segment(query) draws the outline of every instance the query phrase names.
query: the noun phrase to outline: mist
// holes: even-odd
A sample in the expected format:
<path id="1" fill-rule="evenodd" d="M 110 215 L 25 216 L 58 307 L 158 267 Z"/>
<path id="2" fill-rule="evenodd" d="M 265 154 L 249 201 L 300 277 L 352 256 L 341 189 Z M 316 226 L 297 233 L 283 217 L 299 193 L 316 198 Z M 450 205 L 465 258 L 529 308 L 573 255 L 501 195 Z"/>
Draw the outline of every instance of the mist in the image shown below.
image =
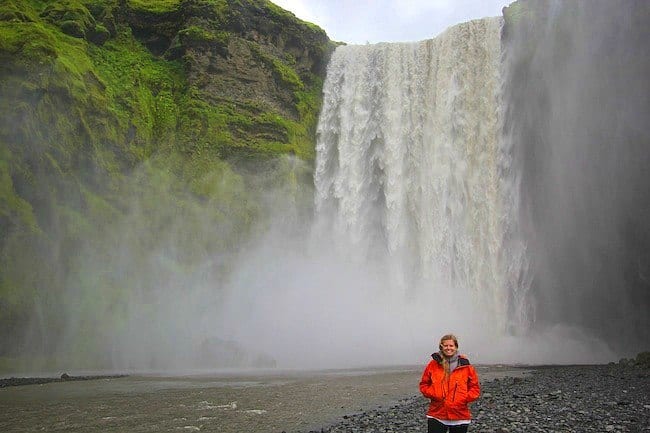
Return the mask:
<path id="1" fill-rule="evenodd" d="M 431 353 L 435 352 L 439 337 L 451 331 L 459 337 L 461 350 L 480 363 L 522 363 L 526 364 L 604 362 L 614 359 L 616 355 L 594 336 L 566 326 L 516 336 L 506 334 L 490 311 L 476 302 L 474 294 L 432 279 L 420 281 L 406 293 L 401 288 L 389 263 L 395 259 L 388 253 L 368 259 L 358 254 L 358 246 L 346 239 L 336 239 L 333 234 L 298 239 L 291 235 L 288 227 L 281 229 L 276 226 L 263 238 L 258 246 L 246 254 L 231 279 L 216 322 L 224 337 L 239 342 L 249 350 L 269 354 L 276 360 L 279 367 L 303 369 L 406 365 L 419 365 L 427 362 Z"/>
<path id="2" fill-rule="evenodd" d="M 158 177 L 155 185 L 166 194 L 143 201 L 140 193 L 123 197 L 130 210 L 104 228 L 96 227 L 97 238 L 89 239 L 66 271 L 65 302 L 38 304 L 22 350 L 32 354 L 44 344 L 56 348 L 54 358 L 33 357 L 24 372 L 47 371 L 90 372 L 95 371 L 188 373 L 235 369 L 310 369 L 422 364 L 427 361 L 441 335 L 452 331 L 459 336 L 462 351 L 481 363 L 543 363 L 599 361 L 611 360 L 614 355 L 603 347 L 594 356 L 593 337 L 568 328 L 516 337 L 504 333 L 499 321 L 472 292 L 437 277 L 419 279 L 406 289 L 394 265 L 395 257 L 385 248 L 370 254 L 344 232 L 334 231 L 318 218 L 303 218 L 313 210 L 313 188 L 308 184 L 300 194 L 283 186 L 260 188 L 257 213 L 265 216 L 248 237 L 239 237 L 236 207 L 215 220 L 215 202 L 201 202 L 169 189 Z M 141 191 L 159 168 L 154 164 L 140 168 L 128 182 L 132 191 Z M 250 185 L 273 185 L 267 173 L 245 180 Z M 289 158 L 278 165 L 308 171 L 310 167 Z M 224 249 L 223 239 L 232 239 Z M 371 211 L 381 214 L 381 207 Z"/>

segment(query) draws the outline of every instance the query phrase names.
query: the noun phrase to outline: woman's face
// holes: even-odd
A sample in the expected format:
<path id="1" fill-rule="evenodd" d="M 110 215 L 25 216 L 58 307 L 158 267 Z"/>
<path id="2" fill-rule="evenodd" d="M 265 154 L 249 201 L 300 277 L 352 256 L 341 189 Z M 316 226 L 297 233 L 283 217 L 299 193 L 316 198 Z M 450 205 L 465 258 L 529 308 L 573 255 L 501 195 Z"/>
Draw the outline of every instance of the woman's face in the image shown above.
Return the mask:
<path id="1" fill-rule="evenodd" d="M 449 339 L 451 340 L 444 340 L 441 342 L 442 350 L 443 354 L 447 357 L 451 357 L 455 355 L 457 348 L 454 340 Z"/>

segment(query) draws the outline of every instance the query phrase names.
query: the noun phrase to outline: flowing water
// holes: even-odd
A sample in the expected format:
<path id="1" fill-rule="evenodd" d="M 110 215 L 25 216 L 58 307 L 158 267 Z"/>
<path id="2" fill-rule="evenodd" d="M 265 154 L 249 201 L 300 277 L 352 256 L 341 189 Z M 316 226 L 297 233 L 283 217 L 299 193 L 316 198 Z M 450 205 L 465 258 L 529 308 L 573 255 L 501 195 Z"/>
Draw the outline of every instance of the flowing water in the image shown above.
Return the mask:
<path id="1" fill-rule="evenodd" d="M 352 258 L 380 261 L 391 289 L 411 299 L 429 295 L 447 311 L 482 319 L 465 328 L 449 314 L 440 316 L 474 340 L 483 353 L 505 350 L 494 341 L 521 335 L 519 355 L 531 350 L 556 361 L 571 362 L 565 355 L 574 354 L 584 362 L 600 361 L 648 349 L 650 338 L 650 189 L 648 183 L 650 138 L 648 131 L 650 58 L 648 25 L 650 5 L 647 1 L 614 2 L 600 0 L 588 2 L 553 1 L 521 2 L 510 7 L 510 24 L 503 30 L 500 18 L 479 20 L 454 26 L 435 39 L 414 43 L 338 47 L 329 65 L 318 132 L 316 173 L 316 204 L 322 230 L 335 239 L 344 239 L 342 250 Z M 570 339 L 582 349 L 557 350 Z"/>
<path id="2" fill-rule="evenodd" d="M 420 369 L 403 367 L 392 369 L 293 372 L 257 372 L 219 373 L 185 376 L 134 376 L 117 379 L 85 381 L 22 386 L 0 389 L 0 430 L 4 432 L 49 431 L 87 432 L 202 431 L 238 433 L 295 432 L 324 425 L 343 415 L 387 404 L 416 393 Z"/>
<path id="3" fill-rule="evenodd" d="M 490 18 L 457 25 L 436 38 L 422 42 L 338 47 L 330 62 L 324 92 L 324 102 L 318 129 L 317 162 L 315 178 L 317 211 L 326 230 L 352 241 L 357 255 L 365 258 L 385 252 L 393 284 L 407 296 L 414 296 L 414 288 L 440 294 L 451 292 L 459 293 L 491 316 L 495 330 L 504 330 L 509 322 L 526 323 L 527 264 L 521 244 L 517 242 L 516 188 L 510 171 L 508 149 L 502 149 L 500 140 L 501 48 L 500 39 L 502 19 Z"/>
<path id="4" fill-rule="evenodd" d="M 518 190 L 509 150 L 501 139 L 502 50 L 501 43 L 502 18 L 489 18 L 456 25 L 434 39 L 419 42 L 337 47 L 329 63 L 317 133 L 317 153 L 314 177 L 316 216 L 308 240 L 295 242 L 285 235 L 263 239 L 259 250 L 244 259 L 233 280 L 243 282 L 224 304 L 220 327 L 229 338 L 271 355 L 281 365 L 315 367 L 412 363 L 431 348 L 433 339 L 452 330 L 460 335 L 464 345 L 480 354 L 483 362 L 506 362 L 514 359 L 525 362 L 519 342 L 503 339 L 513 329 L 525 331 L 530 319 L 527 293 L 530 286 L 527 257 L 519 235 L 517 214 Z"/>

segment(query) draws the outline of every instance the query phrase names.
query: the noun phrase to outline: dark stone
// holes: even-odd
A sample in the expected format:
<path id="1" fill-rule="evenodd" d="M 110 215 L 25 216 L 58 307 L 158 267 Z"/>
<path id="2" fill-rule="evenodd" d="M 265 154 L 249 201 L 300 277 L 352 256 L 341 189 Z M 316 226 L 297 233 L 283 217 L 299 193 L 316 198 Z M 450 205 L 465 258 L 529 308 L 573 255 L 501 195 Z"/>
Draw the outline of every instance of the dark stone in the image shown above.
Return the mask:
<path id="1" fill-rule="evenodd" d="M 129 375 L 108 375 L 86 376 L 70 376 L 66 373 L 64 373 L 59 377 L 29 377 L 17 378 L 13 377 L 8 379 L 0 379 L 0 388 L 3 388 L 11 386 L 17 386 L 43 384 L 55 382 L 89 380 L 106 379 L 112 379 L 126 377 Z"/>
<path id="2" fill-rule="evenodd" d="M 650 352 L 646 351 L 638 354 L 635 360 L 635 365 L 644 369 L 650 369 Z"/>
<path id="3" fill-rule="evenodd" d="M 62 32 L 71 36 L 78 38 L 85 38 L 85 30 L 82 24 L 77 21 L 64 21 L 58 24 Z"/>
<path id="4" fill-rule="evenodd" d="M 86 39 L 95 44 L 100 46 L 104 44 L 111 36 L 111 34 L 107 28 L 102 25 L 97 25 L 86 33 Z"/>

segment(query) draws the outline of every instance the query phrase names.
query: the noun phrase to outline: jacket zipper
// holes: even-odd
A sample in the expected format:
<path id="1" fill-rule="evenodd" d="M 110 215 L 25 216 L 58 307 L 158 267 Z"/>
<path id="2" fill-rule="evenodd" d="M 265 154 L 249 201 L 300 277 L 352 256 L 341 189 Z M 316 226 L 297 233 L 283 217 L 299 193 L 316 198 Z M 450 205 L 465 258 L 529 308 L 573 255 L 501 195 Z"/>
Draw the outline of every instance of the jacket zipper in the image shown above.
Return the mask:
<path id="1" fill-rule="evenodd" d="M 453 395 L 452 400 L 453 401 L 455 401 L 455 397 L 458 384 L 457 382 L 456 382 Z"/>

